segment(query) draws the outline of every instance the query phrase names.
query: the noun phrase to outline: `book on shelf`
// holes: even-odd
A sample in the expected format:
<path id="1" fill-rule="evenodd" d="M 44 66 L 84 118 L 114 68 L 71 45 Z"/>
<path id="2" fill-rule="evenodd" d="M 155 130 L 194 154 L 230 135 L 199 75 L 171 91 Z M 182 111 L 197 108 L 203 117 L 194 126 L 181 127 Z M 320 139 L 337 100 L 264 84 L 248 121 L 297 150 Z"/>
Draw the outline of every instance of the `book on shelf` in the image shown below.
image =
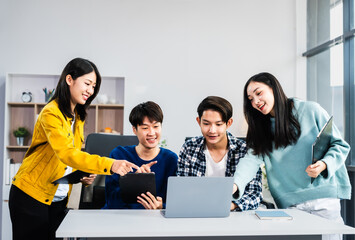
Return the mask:
<path id="1" fill-rule="evenodd" d="M 272 210 L 270 211 L 255 211 L 256 216 L 260 219 L 263 220 L 271 220 L 278 219 L 291 220 L 293 219 L 292 216 L 291 216 L 285 212 L 280 210 Z"/>
<path id="2" fill-rule="evenodd" d="M 10 158 L 4 163 L 6 164 L 5 167 L 5 184 L 8 185 L 9 185 L 11 181 L 10 180 L 10 167 L 11 161 L 14 161 Z"/>
<path id="3" fill-rule="evenodd" d="M 21 165 L 21 163 L 17 163 L 12 159 L 8 159 L 5 174 L 6 172 L 5 179 L 5 184 L 10 185 L 12 181 L 12 180 L 18 171 Z"/>

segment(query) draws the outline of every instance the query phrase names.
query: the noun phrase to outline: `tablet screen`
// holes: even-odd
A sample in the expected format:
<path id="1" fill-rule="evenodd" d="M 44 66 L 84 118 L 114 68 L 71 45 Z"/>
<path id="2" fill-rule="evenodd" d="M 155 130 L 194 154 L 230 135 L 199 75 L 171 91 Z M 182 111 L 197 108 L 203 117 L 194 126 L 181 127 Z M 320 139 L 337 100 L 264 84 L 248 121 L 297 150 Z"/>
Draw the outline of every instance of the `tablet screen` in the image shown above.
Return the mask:
<path id="1" fill-rule="evenodd" d="M 141 193 L 145 193 L 149 191 L 151 193 L 155 196 L 156 196 L 156 192 L 155 175 L 154 173 L 128 173 L 127 175 L 121 176 L 119 182 L 121 190 L 121 194 L 122 200 L 126 203 L 137 203 L 137 198 Z"/>

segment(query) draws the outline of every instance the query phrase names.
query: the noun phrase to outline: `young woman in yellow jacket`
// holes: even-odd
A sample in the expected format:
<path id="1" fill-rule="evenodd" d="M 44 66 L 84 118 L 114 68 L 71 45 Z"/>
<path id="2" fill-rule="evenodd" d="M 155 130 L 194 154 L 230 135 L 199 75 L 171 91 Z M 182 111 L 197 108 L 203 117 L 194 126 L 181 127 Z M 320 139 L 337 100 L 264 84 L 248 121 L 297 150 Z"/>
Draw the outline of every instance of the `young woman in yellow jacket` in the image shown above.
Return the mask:
<path id="1" fill-rule="evenodd" d="M 32 143 L 23 160 L 21 167 L 13 179 L 9 199 L 9 206 L 14 240 L 25 239 L 55 239 L 55 232 L 65 215 L 66 206 L 71 189 L 71 185 L 65 184 L 53 185 L 53 181 L 76 169 L 94 174 L 82 180 L 84 184 L 91 184 L 97 174 L 109 174 L 116 173 L 123 175 L 139 167 L 125 160 L 116 160 L 86 153 L 80 150 L 84 140 L 84 122 L 87 114 L 86 110 L 99 91 L 101 80 L 100 74 L 94 63 L 82 58 L 75 58 L 68 63 L 61 74 L 55 93 L 51 100 L 43 109 L 39 115 L 33 131 Z"/>

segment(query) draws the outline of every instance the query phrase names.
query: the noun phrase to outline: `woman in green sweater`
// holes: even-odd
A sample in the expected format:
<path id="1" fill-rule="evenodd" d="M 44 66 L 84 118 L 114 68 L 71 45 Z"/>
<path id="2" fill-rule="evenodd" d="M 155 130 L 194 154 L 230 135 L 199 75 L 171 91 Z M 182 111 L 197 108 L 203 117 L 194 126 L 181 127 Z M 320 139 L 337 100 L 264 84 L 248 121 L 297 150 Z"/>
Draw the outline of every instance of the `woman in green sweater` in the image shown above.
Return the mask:
<path id="1" fill-rule="evenodd" d="M 312 145 L 320 131 L 330 117 L 327 113 L 319 104 L 312 102 L 307 102 L 292 98 L 287 98 L 278 80 L 271 73 L 260 73 L 250 78 L 244 86 L 244 112 L 248 127 L 246 140 L 249 151 L 238 165 L 235 174 L 234 197 L 239 198 L 243 193 L 246 185 L 256 173 L 261 163 L 265 164 L 269 187 L 276 204 L 280 208 L 295 208 L 336 221 L 342 222 L 339 199 L 351 199 L 351 187 L 346 168 L 344 163 L 350 150 L 350 146 L 343 140 L 338 129 L 333 125 L 330 147 L 324 157 L 313 164 L 311 158 Z M 316 179 L 311 185 L 311 177 Z"/>

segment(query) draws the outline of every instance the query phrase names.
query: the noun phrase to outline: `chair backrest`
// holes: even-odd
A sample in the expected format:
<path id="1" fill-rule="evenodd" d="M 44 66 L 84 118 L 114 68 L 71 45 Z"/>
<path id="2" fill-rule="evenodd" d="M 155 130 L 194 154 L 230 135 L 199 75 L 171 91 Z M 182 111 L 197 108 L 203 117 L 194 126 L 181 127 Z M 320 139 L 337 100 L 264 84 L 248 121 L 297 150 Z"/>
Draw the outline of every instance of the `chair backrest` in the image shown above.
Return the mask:
<path id="1" fill-rule="evenodd" d="M 96 133 L 92 133 L 87 136 L 85 147 L 85 151 L 91 154 L 95 154 L 108 157 L 113 149 L 119 146 L 138 145 L 138 138 L 134 135 L 120 135 L 112 134 Z M 80 209 L 98 209 L 102 207 L 105 203 L 105 193 L 104 189 L 105 183 L 105 175 L 98 175 L 95 180 L 94 183 L 87 187 L 83 187 L 82 189 L 79 206 Z"/>

